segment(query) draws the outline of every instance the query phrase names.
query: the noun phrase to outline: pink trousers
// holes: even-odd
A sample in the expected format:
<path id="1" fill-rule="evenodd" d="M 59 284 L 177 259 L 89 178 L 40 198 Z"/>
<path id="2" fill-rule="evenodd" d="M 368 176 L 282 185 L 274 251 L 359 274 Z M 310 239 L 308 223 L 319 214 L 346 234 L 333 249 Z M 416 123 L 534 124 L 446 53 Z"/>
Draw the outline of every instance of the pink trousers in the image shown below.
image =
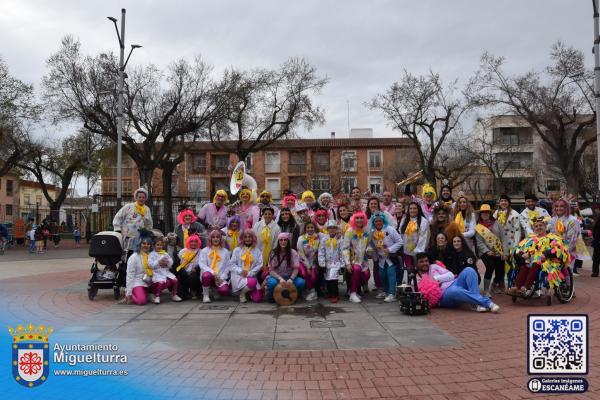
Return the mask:
<path id="1" fill-rule="evenodd" d="M 142 286 L 137 286 L 132 289 L 131 299 L 135 305 L 145 305 L 147 302 L 147 298 L 146 287 Z"/>
<path id="2" fill-rule="evenodd" d="M 249 290 L 248 293 L 250 298 L 252 302 L 258 303 L 262 301 L 263 295 L 262 290 L 261 290 L 257 279 L 253 277 L 247 277 L 247 286 Z"/>
<path id="3" fill-rule="evenodd" d="M 306 289 L 311 290 L 309 289 L 313 289 L 317 281 L 317 275 L 318 277 L 317 268 L 315 267 L 311 268 L 309 272 L 309 269 L 303 264 L 305 263 L 300 262 L 299 265 L 299 275 L 305 280 L 306 284 Z"/>
<path id="4" fill-rule="evenodd" d="M 152 293 L 158 297 L 160 296 L 164 289 L 168 289 L 170 290 L 172 294 L 177 294 L 178 286 L 178 280 L 176 279 L 167 278 L 166 282 L 156 282 L 151 285 L 150 288 L 151 293 Z"/>
<path id="5" fill-rule="evenodd" d="M 201 282 L 204 290 L 208 290 L 208 287 L 215 286 L 215 282 L 214 275 L 209 272 L 203 272 L 201 276 Z M 216 287 L 217 293 L 222 296 L 228 295 L 231 291 L 230 284 L 224 284 L 224 285 Z"/>
<path id="6" fill-rule="evenodd" d="M 356 293 L 361 286 L 368 283 L 370 276 L 370 271 L 367 269 L 363 271 L 360 265 L 352 265 L 352 271 L 350 281 L 350 293 Z"/>

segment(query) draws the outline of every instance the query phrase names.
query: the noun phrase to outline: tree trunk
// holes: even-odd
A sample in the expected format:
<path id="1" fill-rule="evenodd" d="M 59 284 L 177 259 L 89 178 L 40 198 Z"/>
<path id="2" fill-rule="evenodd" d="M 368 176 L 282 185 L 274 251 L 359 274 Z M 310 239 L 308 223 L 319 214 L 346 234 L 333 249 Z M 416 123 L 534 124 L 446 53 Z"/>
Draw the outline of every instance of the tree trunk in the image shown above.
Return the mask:
<path id="1" fill-rule="evenodd" d="M 435 186 L 436 186 L 436 183 L 435 170 L 426 168 L 423 168 L 423 175 L 426 181 L 430 183 Z"/>
<path id="2" fill-rule="evenodd" d="M 154 166 L 150 166 L 144 165 L 142 166 L 138 165 L 138 169 L 140 182 L 140 187 L 145 186 L 147 190 L 149 195 L 147 201 L 147 206 L 151 208 L 152 206 L 152 180 L 155 168 Z M 122 193 L 123 198 L 127 198 L 133 194 Z M 132 188 L 133 192 L 138 188 Z"/>
<path id="3" fill-rule="evenodd" d="M 164 219 L 164 234 L 168 233 L 173 231 L 174 224 L 172 204 L 172 175 L 174 167 L 163 167 L 162 172 L 163 193 L 164 195 L 163 199 Z"/>
<path id="4" fill-rule="evenodd" d="M 60 220 L 59 222 L 60 216 L 60 208 L 62 204 L 57 203 L 59 202 L 54 201 L 49 204 L 50 206 L 50 214 L 53 221 L 60 225 Z"/>

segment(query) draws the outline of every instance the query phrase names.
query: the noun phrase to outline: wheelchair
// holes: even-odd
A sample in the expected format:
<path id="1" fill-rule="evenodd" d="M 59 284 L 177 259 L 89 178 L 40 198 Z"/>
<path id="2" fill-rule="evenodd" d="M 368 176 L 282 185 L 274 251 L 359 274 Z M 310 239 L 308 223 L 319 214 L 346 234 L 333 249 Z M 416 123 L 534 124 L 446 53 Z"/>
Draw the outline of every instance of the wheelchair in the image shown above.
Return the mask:
<path id="1" fill-rule="evenodd" d="M 569 303 L 574 297 L 574 282 L 572 268 L 568 265 L 563 265 L 561 269 L 564 278 L 558 286 L 551 288 L 547 278 L 547 272 L 540 270 L 536 279 L 531 288 L 528 288 L 527 292 L 521 296 L 511 294 L 513 304 L 520 297 L 524 299 L 530 299 L 543 290 L 547 306 L 552 305 L 552 298 L 556 297 L 560 303 Z M 520 268 L 527 268 L 525 259 L 522 256 L 516 255 L 512 259 L 512 267 L 507 274 L 508 286 L 508 290 L 512 287 L 516 278 Z"/>

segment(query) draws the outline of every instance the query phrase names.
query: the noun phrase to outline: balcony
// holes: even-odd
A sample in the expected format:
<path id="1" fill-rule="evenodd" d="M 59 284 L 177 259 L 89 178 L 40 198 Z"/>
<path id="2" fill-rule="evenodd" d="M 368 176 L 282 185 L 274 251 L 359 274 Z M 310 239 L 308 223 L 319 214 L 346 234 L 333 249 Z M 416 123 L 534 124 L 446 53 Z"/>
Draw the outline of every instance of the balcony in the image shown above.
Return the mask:
<path id="1" fill-rule="evenodd" d="M 307 169 L 307 165 L 305 164 L 288 164 L 288 172 L 291 173 L 306 173 Z"/>
<path id="2" fill-rule="evenodd" d="M 211 165 L 211 173 L 214 174 L 227 174 L 230 172 L 229 169 L 229 164 L 215 164 Z"/>

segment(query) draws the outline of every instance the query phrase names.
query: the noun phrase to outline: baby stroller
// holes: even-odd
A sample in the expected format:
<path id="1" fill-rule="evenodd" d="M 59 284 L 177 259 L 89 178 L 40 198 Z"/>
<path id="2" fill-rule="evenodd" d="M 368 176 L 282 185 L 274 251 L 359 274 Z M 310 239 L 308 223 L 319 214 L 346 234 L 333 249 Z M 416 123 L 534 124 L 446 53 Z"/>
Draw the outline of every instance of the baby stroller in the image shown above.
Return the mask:
<path id="1" fill-rule="evenodd" d="M 514 304 L 519 296 L 525 299 L 533 298 L 535 294 L 540 293 L 544 289 L 547 307 L 551 305 L 553 294 L 562 303 L 567 303 L 571 301 L 574 296 L 574 283 L 572 270 L 569 265 L 562 265 L 561 272 L 564 278 L 559 285 L 551 289 L 548 280 L 548 274 L 541 268 L 536 279 L 531 288 L 528 288 L 527 292 L 522 296 L 512 295 L 512 300 Z M 527 268 L 526 261 L 519 252 L 511 257 L 512 261 L 512 268 L 509 270 L 507 278 L 508 282 L 508 289 L 512 288 L 520 268 Z M 551 258 L 551 253 L 546 255 Z"/>
<path id="2" fill-rule="evenodd" d="M 90 300 L 93 300 L 99 289 L 113 289 L 114 293 L 114 297 L 117 301 L 120 297 L 120 288 L 125 286 L 126 268 L 122 243 L 122 237 L 120 233 L 111 231 L 104 231 L 96 234 L 92 237 L 89 249 L 89 256 L 94 258 L 91 270 L 92 275 L 88 283 L 88 296 Z M 98 264 L 104 266 L 103 270 L 99 268 Z"/>

